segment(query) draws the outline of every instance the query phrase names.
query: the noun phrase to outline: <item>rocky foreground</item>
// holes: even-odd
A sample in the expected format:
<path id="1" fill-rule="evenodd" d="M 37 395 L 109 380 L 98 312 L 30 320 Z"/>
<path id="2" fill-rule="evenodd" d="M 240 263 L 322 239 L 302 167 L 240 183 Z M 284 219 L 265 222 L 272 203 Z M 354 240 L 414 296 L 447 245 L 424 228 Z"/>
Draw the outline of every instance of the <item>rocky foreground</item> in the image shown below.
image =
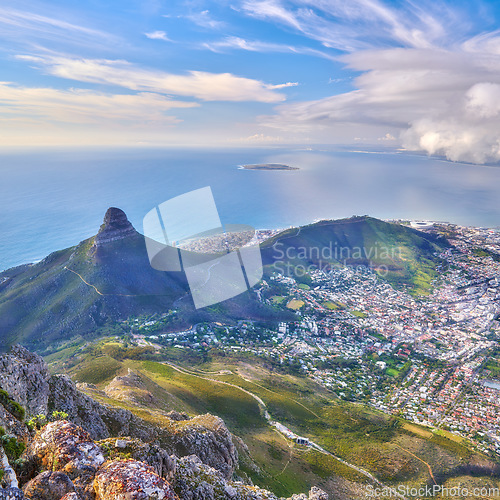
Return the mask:
<path id="1" fill-rule="evenodd" d="M 161 427 L 146 422 L 124 409 L 102 404 L 83 392 L 66 376 L 50 374 L 43 359 L 16 345 L 8 355 L 0 356 L 0 462 L 0 475 L 1 479 L 0 498 L 44 500 L 175 500 L 257 500 L 261 499 L 278 500 L 274 494 L 251 484 L 238 475 L 238 456 L 231 434 L 221 419 L 212 415 L 202 415 L 191 418 L 184 414 L 173 412 L 166 414 L 169 424 Z M 315 486 L 308 494 L 294 495 L 292 500 L 328 500 L 327 494 Z M 134 383 L 134 373 L 114 381 L 109 388 L 111 392 L 120 384 Z"/>

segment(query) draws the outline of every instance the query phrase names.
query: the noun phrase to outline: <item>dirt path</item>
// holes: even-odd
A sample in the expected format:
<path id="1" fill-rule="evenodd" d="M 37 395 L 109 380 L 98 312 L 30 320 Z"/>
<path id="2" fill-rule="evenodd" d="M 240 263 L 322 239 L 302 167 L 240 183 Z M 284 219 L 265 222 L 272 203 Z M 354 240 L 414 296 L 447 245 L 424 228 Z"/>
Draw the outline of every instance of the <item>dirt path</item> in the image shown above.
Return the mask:
<path id="1" fill-rule="evenodd" d="M 412 456 L 418 460 L 426 465 L 429 471 L 430 476 L 435 485 L 439 484 L 435 480 L 432 469 L 429 463 L 426 462 L 415 454 L 396 444 L 394 445 Z"/>
<path id="2" fill-rule="evenodd" d="M 288 428 L 280 423 L 272 420 L 272 419 L 263 400 L 258 396 L 243 388 L 231 383 L 199 375 L 183 368 L 181 368 L 168 362 L 163 363 L 177 371 L 186 375 L 193 376 L 204 380 L 229 386 L 237 389 L 245 393 L 255 399 L 261 407 L 264 415 L 269 424 L 273 426 L 279 433 L 289 440 L 299 437 L 289 430 L 289 436 L 282 431 Z M 331 453 L 312 441 L 310 441 L 310 446 L 321 453 L 328 455 L 348 467 L 363 475 L 382 488 L 389 488 L 367 471 L 342 459 Z M 404 496 L 394 491 L 393 495 L 405 500 Z"/>

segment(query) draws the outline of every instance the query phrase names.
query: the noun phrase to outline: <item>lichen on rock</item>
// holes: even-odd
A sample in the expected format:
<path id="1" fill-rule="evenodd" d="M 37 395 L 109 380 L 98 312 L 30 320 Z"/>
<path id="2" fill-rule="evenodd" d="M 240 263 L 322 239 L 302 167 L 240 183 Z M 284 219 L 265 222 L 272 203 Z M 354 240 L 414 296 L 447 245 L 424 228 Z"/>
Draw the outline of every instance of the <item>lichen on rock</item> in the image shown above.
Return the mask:
<path id="1" fill-rule="evenodd" d="M 34 500 L 59 500 L 68 493 L 74 492 L 74 487 L 73 483 L 67 475 L 61 472 L 44 471 L 26 484 L 23 489 L 25 497 Z"/>
<path id="2" fill-rule="evenodd" d="M 95 472 L 102 465 L 105 460 L 101 450 L 93 441 L 85 430 L 70 422 L 62 420 L 49 423 L 36 434 L 29 447 L 28 453 L 37 457 L 44 468 L 51 470 L 58 470 L 66 472 L 71 477 L 75 477 L 80 474 Z"/>
<path id="3" fill-rule="evenodd" d="M 100 469 L 96 475 L 94 482 L 94 488 L 96 496 L 96 500 L 148 500 L 152 499 L 161 500 L 175 500 L 175 495 L 169 483 L 154 472 L 153 468 L 141 462 L 131 459 L 128 460 L 106 462 Z"/>

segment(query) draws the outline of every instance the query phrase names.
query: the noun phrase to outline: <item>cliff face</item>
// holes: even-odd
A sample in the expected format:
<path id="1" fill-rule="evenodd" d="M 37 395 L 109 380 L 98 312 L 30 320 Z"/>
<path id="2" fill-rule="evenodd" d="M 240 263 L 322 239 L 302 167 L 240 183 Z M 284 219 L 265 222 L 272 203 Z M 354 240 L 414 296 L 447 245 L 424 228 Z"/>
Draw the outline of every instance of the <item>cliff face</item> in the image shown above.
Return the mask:
<path id="1" fill-rule="evenodd" d="M 50 377 L 47 366 L 42 358 L 20 346 L 16 345 L 11 349 L 10 353 L 0 357 L 0 387 L 4 390 L 16 401 L 24 407 L 28 415 L 35 415 L 39 413 L 47 414 L 47 404 L 49 393 L 49 386 L 48 381 Z"/>
<path id="2" fill-rule="evenodd" d="M 137 233 L 124 212 L 118 208 L 112 207 L 107 210 L 104 219 L 99 231 L 95 238 L 94 243 L 95 248 L 99 248 L 101 245 L 129 237 L 137 235 Z"/>
<path id="3" fill-rule="evenodd" d="M 22 461 L 16 461 L 14 468 L 24 493 L 19 490 L 15 478 L 8 484 L 4 481 L 5 489 L 0 488 L 0 498 L 29 498 L 33 500 L 121 500 L 129 499 L 186 500 L 277 500 L 271 492 L 233 480 L 238 466 L 238 457 L 232 436 L 221 419 L 209 414 L 192 417 L 174 412 L 163 415 L 165 426 L 152 425 L 124 409 L 101 403 L 79 390 L 66 375 L 51 376 L 42 358 L 16 346 L 9 354 L 0 357 L 0 386 L 15 401 L 26 407 L 28 416 L 39 414 L 50 415 L 55 411 L 64 411 L 68 415 L 66 420 L 56 420 L 41 426 L 38 431 L 29 430 L 20 415 L 14 415 L 8 411 L 19 407 L 1 403 L 0 408 L 0 424 L 27 446 Z M 142 383 L 136 374 L 131 373 L 110 385 L 115 388 L 119 382 L 131 385 Z M 328 500 L 324 496 L 316 500 Z"/>

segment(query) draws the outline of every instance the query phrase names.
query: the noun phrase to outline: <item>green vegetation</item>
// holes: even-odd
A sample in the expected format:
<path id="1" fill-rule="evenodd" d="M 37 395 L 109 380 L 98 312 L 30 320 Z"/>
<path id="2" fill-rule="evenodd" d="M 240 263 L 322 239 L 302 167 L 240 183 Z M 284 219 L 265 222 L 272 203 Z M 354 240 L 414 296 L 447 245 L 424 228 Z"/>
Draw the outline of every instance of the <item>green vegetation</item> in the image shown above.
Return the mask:
<path id="1" fill-rule="evenodd" d="M 47 423 L 47 419 L 45 415 L 41 414 L 38 414 L 30 419 L 27 423 L 28 428 L 33 431 L 41 429 Z"/>
<path id="2" fill-rule="evenodd" d="M 323 306 L 330 310 L 339 310 L 345 308 L 345 305 L 337 302 L 335 302 L 328 301 L 323 303 Z"/>
<path id="3" fill-rule="evenodd" d="M 428 470 L 408 452 L 414 453 L 432 466 L 436 473 L 445 474 L 465 460 L 472 460 L 474 455 L 465 442 L 460 442 L 443 432 L 435 432 L 359 405 L 336 399 L 335 395 L 306 378 L 299 376 L 301 368 L 279 371 L 270 361 L 266 369 L 249 355 L 221 353 L 214 349 L 209 352 L 172 348 L 161 350 L 180 369 L 156 361 L 123 358 L 124 344 L 107 338 L 79 352 L 80 361 L 68 370 L 77 379 L 79 374 L 100 373 L 91 378 L 102 387 L 117 374 L 125 373 L 129 367 L 139 374 L 154 399 L 146 401 L 139 406 L 123 401 L 112 400 L 101 394 L 91 392 L 99 401 L 125 408 L 152 423 L 168 427 L 169 422 L 161 412 L 171 410 L 184 411 L 191 415 L 211 413 L 223 418 L 231 432 L 244 440 L 250 453 L 237 443 L 240 459 L 240 474 L 252 479 L 253 483 L 286 497 L 338 476 L 357 482 L 365 482 L 367 478 L 332 457 L 293 443 L 269 425 L 259 404 L 246 390 L 263 400 L 272 418 L 287 426 L 299 435 L 308 437 L 333 454 L 354 465 L 363 468 L 388 484 L 420 484 L 428 480 Z M 386 376 L 401 379 L 410 367 L 410 363 L 381 355 L 388 364 Z M 338 357 L 327 361 L 348 369 L 352 368 L 349 361 Z"/>
<path id="4" fill-rule="evenodd" d="M 495 358 L 489 358 L 485 366 L 485 369 L 489 371 L 491 377 L 496 379 L 500 379 L 500 360 L 499 360 Z"/>
<path id="5" fill-rule="evenodd" d="M 25 416 L 25 410 L 20 404 L 13 400 L 9 394 L 4 390 L 0 388 L 0 404 L 12 415 L 18 420 L 23 421 Z"/>
<path id="6" fill-rule="evenodd" d="M 273 296 L 272 295 L 271 299 L 273 303 L 279 305 L 283 303 L 286 299 L 286 297 L 284 296 L 275 296 L 277 295 Z"/>
<path id="7" fill-rule="evenodd" d="M 474 248 L 472 251 L 473 255 L 480 257 L 486 258 L 491 257 L 494 261 L 499 262 L 500 262 L 500 255 L 496 253 L 490 251 L 486 249 L 480 248 Z"/>
<path id="8" fill-rule="evenodd" d="M 13 436 L 6 434 L 4 429 L 0 427 L 0 443 L 4 450 L 9 460 L 12 465 L 16 465 L 15 462 L 19 460 L 22 454 L 26 448 L 26 444 L 22 440 L 18 440 L 15 436 Z"/>
<path id="9" fill-rule="evenodd" d="M 28 428 L 32 431 L 39 430 L 44 426 L 50 421 L 64 420 L 68 418 L 68 413 L 61 411 L 53 411 L 49 418 L 42 414 L 39 414 L 31 418 L 27 423 Z"/>
<path id="10" fill-rule="evenodd" d="M 74 375 L 77 381 L 98 384 L 103 381 L 113 378 L 121 367 L 120 363 L 111 357 L 106 355 L 102 355 L 91 360 Z"/>
<path id="11" fill-rule="evenodd" d="M 360 266 L 372 269 L 395 287 L 407 289 L 413 295 L 428 294 L 432 288 L 432 282 L 438 275 L 436 269 L 441 262 L 436 255 L 449 245 L 444 239 L 416 231 L 411 228 L 396 224 L 387 223 L 367 216 L 335 221 L 323 221 L 302 227 L 299 233 L 296 229 L 286 230 L 262 244 L 262 253 L 267 273 L 273 273 L 275 261 L 301 282 L 301 272 L 294 273 L 294 269 L 307 269 L 311 266 L 320 266 L 324 268 L 328 265 L 335 267 L 341 265 Z M 287 255 L 286 266 L 283 266 L 283 255 Z"/>
<path id="12" fill-rule="evenodd" d="M 361 311 L 358 311 L 354 310 L 349 312 L 355 316 L 355 317 L 360 318 L 366 318 L 367 316 L 367 314 Z"/>

